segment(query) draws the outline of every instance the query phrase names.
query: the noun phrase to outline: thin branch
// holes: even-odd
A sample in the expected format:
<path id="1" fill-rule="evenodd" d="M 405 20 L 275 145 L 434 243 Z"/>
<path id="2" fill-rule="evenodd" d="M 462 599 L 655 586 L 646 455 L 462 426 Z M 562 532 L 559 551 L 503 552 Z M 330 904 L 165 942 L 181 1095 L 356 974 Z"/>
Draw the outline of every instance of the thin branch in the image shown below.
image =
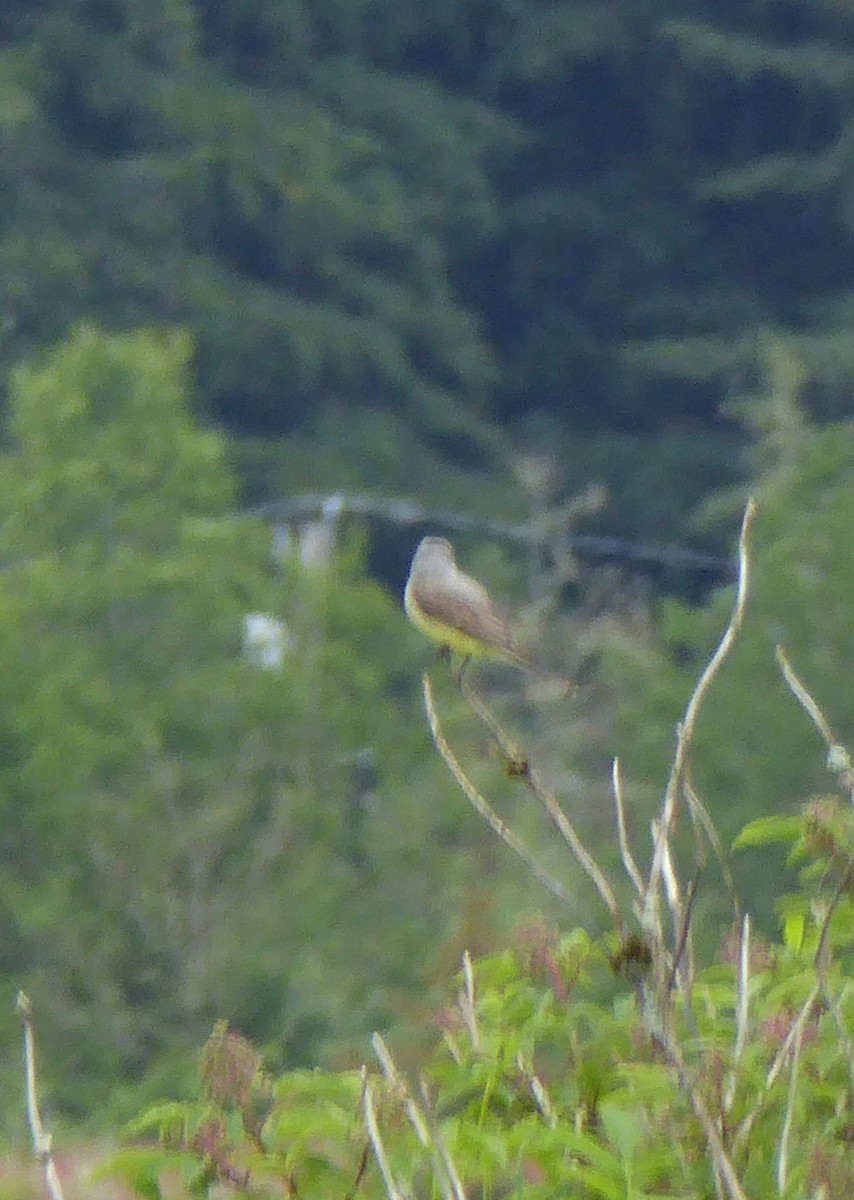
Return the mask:
<path id="1" fill-rule="evenodd" d="M 527 1083 L 538 1109 L 548 1124 L 550 1128 L 556 1128 L 558 1123 L 558 1117 L 552 1104 L 545 1086 L 533 1067 L 533 1063 L 526 1062 L 521 1051 L 517 1055 L 516 1063 L 521 1077 Z"/>
<path id="2" fill-rule="evenodd" d="M 382 1070 L 393 1089 L 403 1100 L 411 1123 L 421 1144 L 427 1149 L 430 1145 L 430 1133 L 427 1123 L 411 1095 L 408 1087 L 402 1078 L 393 1060 L 390 1052 L 383 1038 L 377 1033 L 373 1033 L 371 1040 L 374 1051 L 380 1063 Z"/>
<path id="3" fill-rule="evenodd" d="M 757 1097 L 753 1106 L 738 1125 L 733 1144 L 736 1153 L 743 1147 L 770 1091 L 777 1079 L 793 1046 L 795 1038 L 799 1038 L 804 1025 L 812 1012 L 816 1001 L 820 994 L 820 984 L 816 983 L 811 990 L 789 1032 L 781 1045 L 767 1074 L 762 1090 Z"/>
<path id="4" fill-rule="evenodd" d="M 220 519 L 240 519 L 247 515 L 260 516 L 272 525 L 309 518 L 319 518 L 331 513 L 335 516 L 352 514 L 378 517 L 383 522 L 405 527 L 419 525 L 457 533 L 474 532 L 492 537 L 500 537 L 524 546 L 535 545 L 551 550 L 559 536 L 561 545 L 580 557 L 592 560 L 625 561 L 656 566 L 660 565 L 705 574 L 716 580 L 730 581 L 735 578 L 734 564 L 728 559 L 678 546 L 630 541 L 614 537 L 567 533 L 566 527 L 579 503 L 575 501 L 569 511 L 560 510 L 548 514 L 548 521 L 513 523 L 474 517 L 467 513 L 428 509 L 409 498 L 368 495 L 312 493 L 270 501 Z"/>
<path id="5" fill-rule="evenodd" d="M 46 1189 L 49 1200 L 64 1200 L 62 1186 L 52 1156 L 52 1138 L 43 1128 L 38 1105 L 34 1036 L 32 1020 L 32 1005 L 30 999 L 20 990 L 16 999 L 16 1010 L 23 1022 L 26 1095 L 26 1109 L 34 1156 L 42 1165 Z"/>
<path id="6" fill-rule="evenodd" d="M 694 789 L 690 779 L 686 778 L 683 789 L 692 819 L 702 828 L 712 847 L 722 875 L 733 911 L 734 923 L 741 922 L 741 908 L 732 872 L 723 850 L 718 833 L 706 808 Z"/>
<path id="7" fill-rule="evenodd" d="M 830 724 L 820 707 L 796 673 L 785 651 L 782 646 L 777 645 L 775 649 L 775 657 L 787 684 L 795 697 L 810 717 L 829 749 L 838 744 Z"/>
<path id="8" fill-rule="evenodd" d="M 431 1123 L 425 1110 L 420 1108 L 411 1091 L 398 1069 L 385 1042 L 377 1032 L 372 1035 L 372 1044 L 388 1081 L 394 1092 L 402 1098 L 408 1117 L 423 1147 L 431 1152 L 434 1162 L 436 1179 L 446 1200 L 467 1200 L 457 1171 L 439 1131 Z"/>
<path id="9" fill-rule="evenodd" d="M 749 591 L 750 570 L 749 555 L 749 535 L 756 512 L 756 503 L 751 498 L 746 506 L 741 528 L 738 551 L 739 568 L 736 595 L 729 622 L 719 643 L 701 675 L 687 705 L 683 720 L 678 727 L 676 749 L 663 803 L 645 895 L 644 924 L 651 931 L 660 932 L 660 923 L 657 916 L 659 901 L 659 884 L 670 836 L 675 822 L 679 795 L 684 777 L 698 713 L 710 686 L 731 649 L 743 620 Z"/>
<path id="10" fill-rule="evenodd" d="M 451 1188 L 453 1200 L 468 1200 L 459 1175 L 441 1132 L 436 1126 L 431 1124 L 432 1145 L 434 1150 L 434 1154 L 437 1155 Z M 422 1076 L 420 1083 L 423 1098 L 426 1105 L 429 1100 L 425 1082 Z"/>
<path id="11" fill-rule="evenodd" d="M 810 718 L 827 746 L 827 765 L 839 778 L 850 799 L 854 802 L 854 773 L 849 752 L 837 739 L 826 716 L 817 702 L 798 676 L 783 648 L 779 644 L 775 651 L 776 659 L 788 687 Z"/>
<path id="12" fill-rule="evenodd" d="M 736 1093 L 738 1068 L 747 1042 L 749 1007 L 749 964 L 750 920 L 749 915 L 745 914 L 742 924 L 737 987 L 736 1032 L 732 1063 L 724 1099 L 724 1108 L 727 1113 L 731 1110 Z"/>
<path id="13" fill-rule="evenodd" d="M 614 893 L 604 874 L 582 841 L 552 792 L 544 786 L 536 772 L 530 767 L 525 776 L 525 782 L 528 789 L 536 798 L 552 821 L 575 856 L 579 864 L 596 888 L 603 902 L 607 907 L 616 930 L 622 935 L 625 931 L 625 924 Z"/>
<path id="14" fill-rule="evenodd" d="M 389 1163 L 376 1118 L 371 1088 L 367 1075 L 367 1070 L 363 1066 L 362 1071 L 363 1085 L 362 1092 L 363 1112 L 367 1131 L 385 1186 L 386 1192 L 390 1200 L 411 1200 L 409 1193 L 401 1189 L 396 1182 Z"/>
<path id="15" fill-rule="evenodd" d="M 429 675 L 425 674 L 423 678 L 423 691 L 425 707 L 434 744 L 465 796 L 498 837 L 523 861 L 540 884 L 553 895 L 568 905 L 575 905 L 576 899 L 572 892 L 542 868 L 524 842 L 512 831 L 470 781 L 455 757 L 443 735 L 435 707 L 432 684 Z"/>
<path id="16" fill-rule="evenodd" d="M 679 928 L 681 924 L 682 913 L 681 890 L 679 881 L 673 861 L 670 842 L 667 838 L 662 841 L 662 847 L 660 877 L 663 881 L 665 894 L 675 929 Z M 656 834 L 656 842 L 661 831 L 657 822 L 653 822 Z"/>
<path id="17" fill-rule="evenodd" d="M 476 1053 L 480 1048 L 480 1040 L 475 1003 L 475 990 L 473 968 L 470 954 L 467 949 L 462 956 L 465 988 L 459 992 L 459 1005 L 471 1042 L 472 1048 Z"/>
<path id="18" fill-rule="evenodd" d="M 717 1125 L 708 1108 L 701 1092 L 692 1080 L 678 1045 L 667 1032 L 662 1032 L 661 1043 L 664 1051 L 673 1068 L 703 1130 L 714 1167 L 732 1200 L 748 1200 L 733 1164 L 725 1148 Z"/>
<path id="19" fill-rule="evenodd" d="M 633 885 L 638 896 L 642 896 L 644 889 L 643 880 L 630 848 L 627 834 L 620 765 L 619 758 L 615 757 L 612 764 L 612 791 L 614 800 L 621 858 L 628 877 Z"/>
<path id="20" fill-rule="evenodd" d="M 489 729 L 504 757 L 510 772 L 523 780 L 526 786 L 550 818 L 583 869 L 593 883 L 609 911 L 616 929 L 622 934 L 625 926 L 616 898 L 604 874 L 587 849 L 554 795 L 542 782 L 525 755 L 520 753 L 493 714 L 468 684 L 462 681 L 461 691 L 477 715 Z"/>
<path id="21" fill-rule="evenodd" d="M 694 959 L 691 932 L 693 909 L 699 889 L 699 874 L 692 879 L 688 889 L 686 901 L 681 911 L 681 923 L 678 929 L 668 991 L 673 985 L 674 981 L 683 979 L 692 980 L 694 976 Z M 682 988 L 687 1010 L 690 1010 L 690 983 L 685 983 Z M 687 957 L 687 971 L 680 970 L 683 960 Z"/>
<path id="22" fill-rule="evenodd" d="M 788 1175 L 788 1147 L 794 1112 L 794 1104 L 796 1092 L 803 1030 L 801 1026 L 794 1041 L 785 1116 L 778 1149 L 777 1172 L 777 1186 L 780 1197 L 785 1194 Z"/>
<path id="23" fill-rule="evenodd" d="M 843 894 L 850 886 L 854 872 L 854 860 L 849 860 L 824 914 L 815 959 L 815 964 L 824 1003 L 831 1015 L 837 1030 L 840 1046 L 844 1055 L 849 1072 L 849 1106 L 854 1108 L 854 1046 L 848 1029 L 839 1011 L 839 1003 L 831 990 L 828 975 L 830 957 L 828 939 L 831 918 Z"/>

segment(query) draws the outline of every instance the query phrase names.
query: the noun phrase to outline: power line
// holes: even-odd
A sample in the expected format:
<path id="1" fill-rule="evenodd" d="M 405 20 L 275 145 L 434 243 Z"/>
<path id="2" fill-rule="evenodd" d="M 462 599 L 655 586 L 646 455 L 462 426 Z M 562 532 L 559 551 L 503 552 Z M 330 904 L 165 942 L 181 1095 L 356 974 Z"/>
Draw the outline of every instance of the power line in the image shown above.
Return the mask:
<path id="1" fill-rule="evenodd" d="M 641 542 L 615 537 L 571 533 L 555 527 L 553 520 L 542 524 L 498 521 L 490 518 L 428 508 L 411 499 L 335 493 L 308 493 L 297 496 L 280 498 L 251 508 L 247 511 L 274 524 L 309 518 L 334 522 L 346 514 L 374 517 L 402 527 L 421 525 L 456 533 L 477 533 L 530 546 L 552 547 L 558 544 L 583 559 L 621 562 L 686 571 L 708 576 L 711 581 L 729 582 L 735 580 L 737 573 L 735 560 L 687 548 L 645 541 Z"/>

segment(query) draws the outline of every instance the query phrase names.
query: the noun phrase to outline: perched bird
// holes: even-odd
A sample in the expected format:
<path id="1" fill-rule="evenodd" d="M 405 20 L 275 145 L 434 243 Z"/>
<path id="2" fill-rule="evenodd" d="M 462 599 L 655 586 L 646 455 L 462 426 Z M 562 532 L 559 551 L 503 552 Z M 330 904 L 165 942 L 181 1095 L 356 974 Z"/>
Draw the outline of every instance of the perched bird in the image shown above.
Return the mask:
<path id="1" fill-rule="evenodd" d="M 540 669 L 517 647 L 511 627 L 495 610 L 488 592 L 479 582 L 458 568 L 451 543 L 444 538 L 430 536 L 422 539 L 413 557 L 404 595 L 405 610 L 412 623 L 426 636 L 444 649 L 460 655 L 464 661 L 474 656 L 501 660 L 540 674 Z"/>

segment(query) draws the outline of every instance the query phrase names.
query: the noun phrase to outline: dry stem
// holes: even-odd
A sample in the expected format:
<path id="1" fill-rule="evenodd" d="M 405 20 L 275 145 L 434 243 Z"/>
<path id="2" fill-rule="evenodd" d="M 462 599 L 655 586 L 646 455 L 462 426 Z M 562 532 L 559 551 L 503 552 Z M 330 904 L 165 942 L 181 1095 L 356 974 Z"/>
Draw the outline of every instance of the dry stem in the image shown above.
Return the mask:
<path id="1" fill-rule="evenodd" d="M 26 1107 L 28 1124 L 31 1136 L 33 1154 L 42 1165 L 47 1193 L 50 1200 L 64 1200 L 62 1187 L 52 1156 L 52 1140 L 50 1134 L 46 1133 L 42 1124 L 38 1105 L 34 1038 L 32 1020 L 32 1004 L 28 997 L 20 990 L 16 1000 L 16 1010 L 23 1021 L 26 1094 Z"/>
<path id="2" fill-rule="evenodd" d="M 368 1134 L 384 1183 L 389 1200 L 411 1200 L 410 1194 L 399 1188 L 390 1166 L 377 1122 L 371 1087 L 367 1074 L 367 1070 L 363 1066 L 362 1070 L 363 1086 L 362 1091 L 363 1113 Z"/>
<path id="3" fill-rule="evenodd" d="M 625 871 L 639 897 L 643 895 L 644 889 L 643 879 L 632 853 L 628 840 L 622 786 L 622 782 L 619 759 L 615 757 L 612 764 L 612 791 L 615 807 L 620 852 Z"/>
<path id="4" fill-rule="evenodd" d="M 854 804 L 854 774 L 849 753 L 836 737 L 827 718 L 817 702 L 798 676 L 783 648 L 778 645 L 775 652 L 777 662 L 782 672 L 786 683 L 795 697 L 807 713 L 827 746 L 827 767 L 837 774 L 850 799 Z"/>
<path id="5" fill-rule="evenodd" d="M 461 682 L 461 690 L 476 714 L 488 728 L 508 765 L 524 782 L 528 789 L 551 819 L 582 868 L 594 884 L 609 912 L 617 930 L 622 934 L 625 926 L 615 895 L 605 876 L 584 844 L 554 795 L 544 784 L 531 765 L 527 756 L 520 753 L 493 714 L 467 683 Z"/>
<path id="6" fill-rule="evenodd" d="M 527 846 L 506 824 L 468 778 L 450 748 L 443 734 L 434 703 L 432 681 L 426 673 L 423 677 L 423 689 L 424 701 L 433 740 L 439 752 L 467 799 L 495 833 L 526 865 L 540 884 L 553 895 L 567 904 L 573 904 L 575 900 L 573 893 L 541 867 Z"/>
<path id="7" fill-rule="evenodd" d="M 686 775 L 689 753 L 700 708 L 711 684 L 732 647 L 743 620 L 749 589 L 749 535 L 756 510 L 755 502 L 751 499 L 746 506 L 740 533 L 738 556 L 738 581 L 735 600 L 728 624 L 718 645 L 701 675 L 687 705 L 684 717 L 678 728 L 676 749 L 656 832 L 653 855 L 644 898 L 643 925 L 648 937 L 663 948 L 665 941 L 660 912 L 661 898 L 661 884 L 665 882 L 672 907 L 674 898 L 672 883 L 667 867 L 670 851 L 669 842 L 675 825 L 679 801 Z M 681 918 L 677 917 L 676 928 L 681 927 Z M 660 963 L 659 974 L 665 966 Z"/>

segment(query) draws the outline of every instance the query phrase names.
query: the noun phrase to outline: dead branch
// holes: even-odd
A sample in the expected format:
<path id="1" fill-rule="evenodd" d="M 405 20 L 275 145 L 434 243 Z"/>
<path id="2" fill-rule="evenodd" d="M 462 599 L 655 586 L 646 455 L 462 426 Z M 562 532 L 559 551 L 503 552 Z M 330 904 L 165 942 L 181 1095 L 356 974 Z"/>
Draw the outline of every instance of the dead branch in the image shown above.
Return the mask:
<path id="1" fill-rule="evenodd" d="M 511 773 L 520 778 L 550 818 L 582 868 L 594 884 L 609 912 L 616 928 L 622 935 L 625 930 L 625 923 L 614 893 L 604 874 L 588 850 L 552 792 L 542 781 L 532 766 L 527 755 L 522 755 L 493 714 L 467 682 L 461 681 L 461 691 L 476 714 L 488 728 L 500 750 Z"/>
<path id="2" fill-rule="evenodd" d="M 423 675 L 423 692 L 425 708 L 434 744 L 465 796 L 498 837 L 523 861 L 540 884 L 553 895 L 570 906 L 576 902 L 572 892 L 552 876 L 540 865 L 526 845 L 506 824 L 468 778 L 450 748 L 443 734 L 434 702 L 432 682 L 428 674 Z"/>
<path id="3" fill-rule="evenodd" d="M 64 1200 L 62 1187 L 52 1155 L 52 1138 L 43 1128 L 38 1105 L 34 1037 L 32 1019 L 32 1005 L 30 999 L 20 990 L 16 999 L 16 1009 L 23 1022 L 26 1095 L 26 1110 L 34 1157 L 42 1164 L 46 1189 L 50 1200 Z"/>

